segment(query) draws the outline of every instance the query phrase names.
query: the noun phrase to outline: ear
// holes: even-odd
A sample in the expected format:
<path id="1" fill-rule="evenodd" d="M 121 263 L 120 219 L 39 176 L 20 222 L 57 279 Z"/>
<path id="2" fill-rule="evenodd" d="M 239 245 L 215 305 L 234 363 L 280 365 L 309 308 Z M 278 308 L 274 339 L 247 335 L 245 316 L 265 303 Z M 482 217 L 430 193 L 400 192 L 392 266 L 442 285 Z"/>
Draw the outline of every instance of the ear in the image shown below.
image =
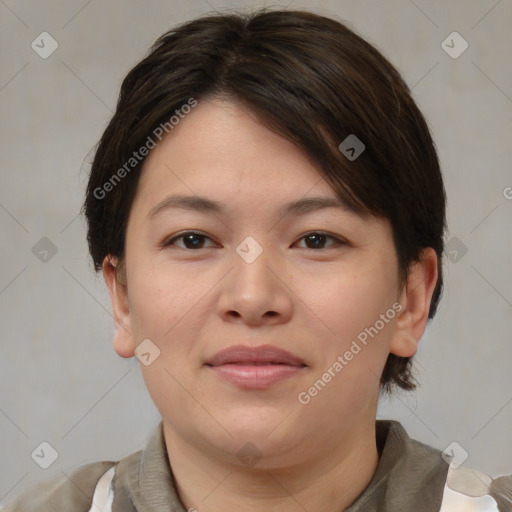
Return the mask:
<path id="1" fill-rule="evenodd" d="M 133 356 L 136 345 L 135 346 L 131 332 L 130 315 L 126 281 L 120 274 L 125 274 L 125 269 L 117 269 L 118 262 L 118 258 L 109 254 L 104 258 L 102 266 L 103 276 L 108 288 L 111 301 L 115 325 L 115 330 L 113 344 L 114 349 L 118 355 L 125 358 L 129 358 Z"/>
<path id="2" fill-rule="evenodd" d="M 437 281 L 438 274 L 437 255 L 433 248 L 425 248 L 420 255 L 420 260 L 411 265 L 408 277 L 399 299 L 402 309 L 397 318 L 389 352 L 402 357 L 411 357 L 416 353 L 419 342 L 425 330 L 432 297 Z"/>

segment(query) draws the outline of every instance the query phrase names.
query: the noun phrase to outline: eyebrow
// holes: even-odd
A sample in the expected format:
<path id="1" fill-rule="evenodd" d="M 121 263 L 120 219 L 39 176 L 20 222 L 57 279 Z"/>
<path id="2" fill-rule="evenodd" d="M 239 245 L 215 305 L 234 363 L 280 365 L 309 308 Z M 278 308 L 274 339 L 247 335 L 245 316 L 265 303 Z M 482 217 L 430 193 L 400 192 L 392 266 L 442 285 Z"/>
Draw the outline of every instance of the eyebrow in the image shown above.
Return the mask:
<path id="1" fill-rule="evenodd" d="M 151 209 L 147 215 L 145 220 L 150 220 L 170 209 L 182 209 L 207 213 L 221 214 L 227 210 L 228 206 L 224 203 L 213 200 L 202 196 L 173 195 L 167 197 Z M 303 215 L 327 208 L 336 208 L 351 212 L 354 211 L 345 202 L 337 198 L 319 197 L 311 197 L 309 198 L 303 198 L 286 204 L 280 209 L 280 213 L 284 216 L 290 214 Z"/>

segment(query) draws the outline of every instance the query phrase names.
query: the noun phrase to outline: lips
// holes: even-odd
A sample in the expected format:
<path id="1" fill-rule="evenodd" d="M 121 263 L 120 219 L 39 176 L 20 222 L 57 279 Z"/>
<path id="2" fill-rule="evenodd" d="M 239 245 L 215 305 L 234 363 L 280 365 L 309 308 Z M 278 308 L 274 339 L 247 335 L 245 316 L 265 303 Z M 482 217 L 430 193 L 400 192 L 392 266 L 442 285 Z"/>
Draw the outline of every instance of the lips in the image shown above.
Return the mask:
<path id="1" fill-rule="evenodd" d="M 206 361 L 205 366 L 223 379 L 241 388 L 250 389 L 264 389 L 300 373 L 307 366 L 301 359 L 282 349 L 269 345 L 265 345 L 257 347 L 250 347 L 239 345 L 222 350 Z"/>
<path id="2" fill-rule="evenodd" d="M 207 366 L 219 366 L 229 364 L 261 365 L 278 364 L 301 367 L 306 365 L 303 361 L 285 350 L 269 345 L 265 345 L 257 347 L 248 347 L 240 345 L 221 350 L 205 363 Z"/>

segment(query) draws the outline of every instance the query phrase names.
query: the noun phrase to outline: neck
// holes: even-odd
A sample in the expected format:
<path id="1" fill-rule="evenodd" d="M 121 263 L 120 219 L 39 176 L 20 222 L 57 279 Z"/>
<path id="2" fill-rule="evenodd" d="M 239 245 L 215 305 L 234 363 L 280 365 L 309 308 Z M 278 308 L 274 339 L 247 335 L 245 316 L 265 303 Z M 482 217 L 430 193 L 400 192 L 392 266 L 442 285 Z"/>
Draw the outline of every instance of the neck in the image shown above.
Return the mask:
<path id="1" fill-rule="evenodd" d="M 187 510 L 202 512 L 215 512 L 240 508 L 252 512 L 269 511 L 290 512 L 300 510 L 311 512 L 330 512 L 347 508 L 365 489 L 375 472 L 378 462 L 378 453 L 375 436 L 375 422 L 362 431 L 360 426 L 352 435 L 344 435 L 338 442 L 322 451 L 318 450 L 315 455 L 299 463 L 259 470 L 260 462 L 253 467 L 221 461 L 179 438 L 164 422 L 164 434 L 179 497 Z"/>

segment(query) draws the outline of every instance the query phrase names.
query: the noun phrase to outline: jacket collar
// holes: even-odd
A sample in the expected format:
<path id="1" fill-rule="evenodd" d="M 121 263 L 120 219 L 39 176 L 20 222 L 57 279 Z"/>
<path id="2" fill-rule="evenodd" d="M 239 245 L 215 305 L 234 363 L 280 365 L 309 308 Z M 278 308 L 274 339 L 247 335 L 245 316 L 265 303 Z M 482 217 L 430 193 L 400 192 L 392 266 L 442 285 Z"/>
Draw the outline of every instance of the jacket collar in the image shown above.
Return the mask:
<path id="1" fill-rule="evenodd" d="M 414 512 L 428 512 L 439 511 L 441 504 L 447 473 L 449 466 L 441 457 L 441 451 L 410 438 L 399 422 L 390 420 L 376 420 L 376 438 L 380 456 L 376 471 L 371 481 L 363 492 L 345 512 L 383 512 L 387 511 Z"/>
<path id="2" fill-rule="evenodd" d="M 440 507 L 447 473 L 449 467 L 441 457 L 441 451 L 411 439 L 399 422 L 388 420 L 376 420 L 376 437 L 379 454 L 379 462 L 374 476 L 364 491 L 345 512 L 381 512 L 399 510 L 403 512 L 427 512 L 438 511 Z M 179 499 L 170 466 L 163 433 L 163 425 L 161 421 L 150 438 L 146 448 L 120 461 L 113 506 L 113 511 L 156 512 L 187 512 Z"/>

